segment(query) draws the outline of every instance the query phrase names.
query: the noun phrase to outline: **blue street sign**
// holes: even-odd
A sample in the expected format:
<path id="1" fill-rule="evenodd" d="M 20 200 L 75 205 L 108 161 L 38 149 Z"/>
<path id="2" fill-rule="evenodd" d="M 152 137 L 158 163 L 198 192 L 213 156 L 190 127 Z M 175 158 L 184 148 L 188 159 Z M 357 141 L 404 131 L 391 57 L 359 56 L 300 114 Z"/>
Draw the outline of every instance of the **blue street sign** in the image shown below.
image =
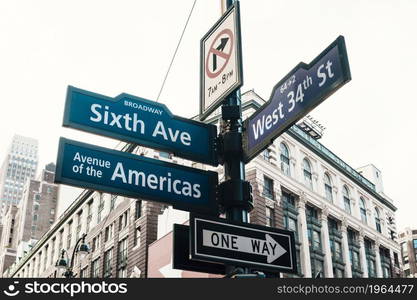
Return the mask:
<path id="1" fill-rule="evenodd" d="M 114 98 L 108 97 L 69 86 L 66 101 L 63 126 L 74 128 L 93 133 L 173 153 L 180 157 L 216 166 L 218 165 L 217 155 L 215 150 L 217 129 L 214 125 L 206 124 L 172 115 L 165 105 L 138 97 L 126 94 L 122 94 Z"/>
<path id="2" fill-rule="evenodd" d="M 248 162 L 273 142 L 272 141 L 323 101 L 351 79 L 345 43 L 343 36 L 340 36 L 316 58 L 310 64 L 300 63 L 274 87 L 269 101 L 260 108 L 251 116 L 245 121 L 244 146 L 244 161 Z"/>
<path id="3" fill-rule="evenodd" d="M 178 209 L 189 211 L 196 211 L 211 214 L 217 213 L 216 188 L 218 181 L 217 173 L 187 167 L 128 153 L 107 149 L 63 138 L 60 138 L 57 163 L 55 182 L 135 198 L 167 203 Z"/>

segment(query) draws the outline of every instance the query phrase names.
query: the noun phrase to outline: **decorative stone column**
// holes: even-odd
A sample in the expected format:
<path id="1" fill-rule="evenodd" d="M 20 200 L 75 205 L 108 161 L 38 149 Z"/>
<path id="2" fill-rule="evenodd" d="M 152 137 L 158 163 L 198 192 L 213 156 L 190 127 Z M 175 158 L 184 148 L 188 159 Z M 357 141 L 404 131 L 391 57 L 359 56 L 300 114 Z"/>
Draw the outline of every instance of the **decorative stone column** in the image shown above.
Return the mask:
<path id="1" fill-rule="evenodd" d="M 378 278 L 382 278 L 383 276 L 382 272 L 381 259 L 379 250 L 380 248 L 380 243 L 379 239 L 375 239 L 375 251 L 376 269 L 376 273 Z"/>
<path id="2" fill-rule="evenodd" d="M 328 224 L 328 207 L 324 206 L 321 213 L 321 231 L 323 250 L 325 254 L 324 261 L 324 274 L 326 278 L 333 278 L 334 276 L 333 272 L 332 255 L 330 245 L 329 235 Z"/>
<path id="3" fill-rule="evenodd" d="M 364 232 L 365 231 L 361 230 L 359 232 L 359 239 L 358 237 L 360 248 L 360 257 L 361 271 L 363 272 L 363 276 L 364 278 L 368 278 L 369 277 L 367 260 L 366 258 L 366 254 L 364 242 Z"/>
<path id="4" fill-rule="evenodd" d="M 309 244 L 307 232 L 306 209 L 305 207 L 307 200 L 304 192 L 301 192 L 297 206 L 298 212 L 298 229 L 299 239 L 301 243 L 300 251 L 301 267 L 303 273 L 306 278 L 311 278 L 311 262 L 310 257 Z"/>
<path id="5" fill-rule="evenodd" d="M 345 277 L 350 278 L 352 278 L 352 272 L 350 259 L 349 252 L 349 248 L 347 234 L 347 222 L 345 216 L 342 220 L 341 228 L 342 234 L 342 240 L 343 256 L 345 264 Z"/>

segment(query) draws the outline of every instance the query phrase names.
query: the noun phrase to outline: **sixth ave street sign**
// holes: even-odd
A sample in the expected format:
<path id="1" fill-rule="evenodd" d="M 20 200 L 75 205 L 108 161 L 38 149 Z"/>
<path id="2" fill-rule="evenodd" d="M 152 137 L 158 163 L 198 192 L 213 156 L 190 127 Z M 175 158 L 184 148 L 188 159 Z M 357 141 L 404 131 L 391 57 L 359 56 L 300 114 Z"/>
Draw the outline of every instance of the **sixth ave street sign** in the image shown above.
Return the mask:
<path id="1" fill-rule="evenodd" d="M 122 94 L 113 98 L 69 86 L 67 93 L 63 126 L 69 127 L 120 140 L 166 151 L 187 159 L 217 166 L 217 155 L 215 150 L 216 126 L 187 119 L 173 115 L 165 105 L 128 94 Z"/>
<path id="2" fill-rule="evenodd" d="M 276 138 L 296 122 L 303 117 L 351 79 L 350 71 L 345 43 L 343 36 L 340 36 L 317 57 L 310 64 L 300 63 L 274 87 L 269 101 L 260 108 L 244 122 L 246 130 L 243 138 L 244 148 L 244 161 L 248 162 L 268 146 Z"/>
<path id="3" fill-rule="evenodd" d="M 200 260 L 204 261 L 225 263 L 238 266 L 246 266 L 256 270 L 261 270 L 277 272 L 296 273 L 297 269 L 295 247 L 294 232 L 250 224 L 238 223 L 223 219 L 191 215 L 190 222 L 190 255 L 193 260 Z"/>

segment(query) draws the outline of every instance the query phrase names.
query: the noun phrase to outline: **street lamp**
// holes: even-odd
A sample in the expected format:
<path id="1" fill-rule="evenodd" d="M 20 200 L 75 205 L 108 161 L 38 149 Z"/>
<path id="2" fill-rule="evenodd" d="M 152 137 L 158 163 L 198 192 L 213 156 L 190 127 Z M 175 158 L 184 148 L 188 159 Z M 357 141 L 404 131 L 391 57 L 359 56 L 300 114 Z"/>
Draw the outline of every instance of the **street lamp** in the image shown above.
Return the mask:
<path id="1" fill-rule="evenodd" d="M 69 259 L 67 251 L 63 248 L 61 252 L 61 257 L 57 260 L 56 265 L 57 271 L 61 274 L 62 274 L 67 278 L 72 278 L 74 277 L 73 270 L 75 254 L 78 253 L 80 256 L 80 260 L 84 259 L 87 254 L 88 254 L 90 249 L 89 248 L 85 241 L 86 234 L 82 234 L 84 235 L 82 237 L 78 239 L 75 246 L 70 261 Z"/>

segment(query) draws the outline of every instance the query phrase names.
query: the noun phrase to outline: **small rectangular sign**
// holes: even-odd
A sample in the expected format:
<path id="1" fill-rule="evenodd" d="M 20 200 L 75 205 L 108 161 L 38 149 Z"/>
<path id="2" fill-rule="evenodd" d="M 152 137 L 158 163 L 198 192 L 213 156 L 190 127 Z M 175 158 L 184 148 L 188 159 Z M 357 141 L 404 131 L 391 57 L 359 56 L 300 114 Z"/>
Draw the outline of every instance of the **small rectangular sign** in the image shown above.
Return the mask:
<path id="1" fill-rule="evenodd" d="M 274 87 L 269 101 L 262 106 L 251 116 L 244 122 L 245 131 L 243 136 L 244 152 L 244 161 L 247 163 L 272 143 L 274 139 L 280 135 L 286 130 L 303 117 L 351 79 L 350 71 L 345 43 L 343 36 L 340 36 L 316 58 L 310 64 L 300 63 Z"/>
<path id="2" fill-rule="evenodd" d="M 218 165 L 218 160 L 216 150 L 217 127 L 213 125 L 174 116 L 165 105 L 128 94 L 122 94 L 113 98 L 69 86 L 67 92 L 63 124 L 65 126 L 108 137 L 169 152 L 184 158 L 216 166 Z"/>
<path id="3" fill-rule="evenodd" d="M 213 274 L 225 274 L 225 266 L 222 264 L 214 263 L 192 260 L 190 259 L 189 244 L 190 246 L 189 237 L 189 226 L 186 225 L 174 224 L 173 231 L 173 268 L 178 269 L 196 272 L 208 273 Z"/>
<path id="4" fill-rule="evenodd" d="M 245 266 L 253 269 L 271 271 L 275 272 L 280 271 L 288 273 L 297 273 L 297 268 L 295 248 L 294 232 L 268 227 L 260 226 L 252 224 L 238 223 L 223 219 L 191 215 L 190 220 L 190 254 L 192 259 L 213 262 L 221 262 L 238 266 Z"/>
<path id="5" fill-rule="evenodd" d="M 235 1 L 234 3 L 224 14 L 201 40 L 200 44 L 201 48 L 200 60 L 201 70 L 200 97 L 200 120 L 203 120 L 217 108 L 228 95 L 240 87 L 243 83 L 241 45 L 240 21 L 239 2 Z"/>
<path id="6" fill-rule="evenodd" d="M 63 138 L 60 138 L 58 152 L 55 182 L 134 198 L 138 198 L 170 204 L 175 208 L 187 211 L 216 214 L 218 210 L 216 196 L 216 188 L 218 181 L 218 173 L 196 169 L 152 159 L 137 155 L 108 149 L 87 144 Z"/>

